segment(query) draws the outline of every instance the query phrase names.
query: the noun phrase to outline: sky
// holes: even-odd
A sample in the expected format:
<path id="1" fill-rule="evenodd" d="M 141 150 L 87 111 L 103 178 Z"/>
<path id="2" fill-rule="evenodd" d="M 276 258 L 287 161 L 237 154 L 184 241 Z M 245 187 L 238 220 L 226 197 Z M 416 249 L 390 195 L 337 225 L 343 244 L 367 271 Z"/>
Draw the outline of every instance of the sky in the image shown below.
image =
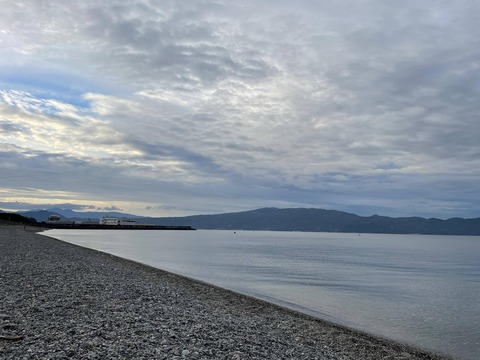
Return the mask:
<path id="1" fill-rule="evenodd" d="M 86 211 L 119 211 L 148 216 L 176 216 L 244 211 L 264 207 L 292 208 L 299 207 L 333 209 L 367 215 L 480 218 L 480 40 L 478 33 L 480 2 L 475 0 L 443 1 L 342 0 L 277 0 L 213 1 L 139 0 L 70 1 L 58 0 L 0 0 L 0 209 L 11 211 L 57 207 Z"/>

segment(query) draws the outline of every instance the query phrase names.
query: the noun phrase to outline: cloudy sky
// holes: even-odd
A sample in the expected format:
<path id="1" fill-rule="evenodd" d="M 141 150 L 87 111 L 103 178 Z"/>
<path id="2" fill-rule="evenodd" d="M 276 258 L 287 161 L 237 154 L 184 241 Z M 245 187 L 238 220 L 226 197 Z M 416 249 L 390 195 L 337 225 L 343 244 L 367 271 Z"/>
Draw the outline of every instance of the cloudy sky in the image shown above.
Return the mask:
<path id="1" fill-rule="evenodd" d="M 342 0 L 248 0 L 244 1 L 108 0 L 103 1 L 25 0 L 0 0 L 0 209 L 13 210 L 58 206 L 80 210 L 117 210 L 150 216 L 164 216 L 241 211 L 264 207 L 314 207 L 347 211 L 363 215 L 447 217 L 480 217 L 480 40 L 478 33 L 480 2 L 475 0 L 444 1 Z"/>

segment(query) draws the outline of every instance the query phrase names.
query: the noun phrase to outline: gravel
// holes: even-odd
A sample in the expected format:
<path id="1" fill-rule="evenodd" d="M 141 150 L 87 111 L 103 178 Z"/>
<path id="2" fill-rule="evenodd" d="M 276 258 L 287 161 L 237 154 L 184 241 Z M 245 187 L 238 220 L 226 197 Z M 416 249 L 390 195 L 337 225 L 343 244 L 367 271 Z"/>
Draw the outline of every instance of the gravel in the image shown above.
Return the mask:
<path id="1" fill-rule="evenodd" d="M 349 329 L 259 300 L 194 280 L 92 250 L 86 249 L 27 231 L 22 227 L 0 226 L 0 359 L 252 359 L 445 359 L 440 356 Z"/>

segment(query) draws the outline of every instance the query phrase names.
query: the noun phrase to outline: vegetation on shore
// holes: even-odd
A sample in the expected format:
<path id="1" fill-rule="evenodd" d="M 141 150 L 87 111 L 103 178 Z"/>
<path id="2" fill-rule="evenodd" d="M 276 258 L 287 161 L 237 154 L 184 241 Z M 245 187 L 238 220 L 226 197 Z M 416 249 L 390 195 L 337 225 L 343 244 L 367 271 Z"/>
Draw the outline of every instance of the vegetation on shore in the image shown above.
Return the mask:
<path id="1" fill-rule="evenodd" d="M 28 217 L 26 217 L 16 213 L 0 212 L 0 224 L 9 224 L 13 225 L 24 224 L 24 225 L 29 224 L 34 224 L 36 223 L 36 219 Z"/>

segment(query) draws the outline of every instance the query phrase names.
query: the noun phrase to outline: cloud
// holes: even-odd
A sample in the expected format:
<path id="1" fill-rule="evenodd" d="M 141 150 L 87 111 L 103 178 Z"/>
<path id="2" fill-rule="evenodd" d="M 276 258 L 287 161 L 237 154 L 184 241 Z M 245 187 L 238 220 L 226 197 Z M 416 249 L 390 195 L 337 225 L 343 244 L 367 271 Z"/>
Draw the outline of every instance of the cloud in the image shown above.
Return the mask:
<path id="1" fill-rule="evenodd" d="M 47 209 L 56 208 L 85 211 L 86 210 L 92 210 L 97 208 L 93 205 L 87 205 L 67 203 L 38 203 L 20 202 L 17 201 L 13 202 L 0 202 L 0 208 L 5 209 L 19 211 L 23 211 L 35 209 Z"/>
<path id="2" fill-rule="evenodd" d="M 114 211 L 123 211 L 123 209 L 113 205 L 110 206 L 101 208 L 96 208 L 97 210 Z"/>
<path id="3" fill-rule="evenodd" d="M 480 174 L 480 130 L 478 126 L 479 54 L 475 33 L 479 4 L 469 0 L 428 4 L 409 1 L 394 4 L 369 1 L 302 1 L 300 5 L 285 1 L 207 1 L 188 3 L 163 0 L 157 3 L 109 0 L 103 2 L 85 1 L 73 3 L 50 1 L 6 1 L 1 16 L 0 44 L 2 51 L 0 78 L 0 188 L 15 186 L 73 192 L 106 204 L 112 199 L 132 204 L 113 204 L 122 208 L 181 213 L 225 211 L 261 206 L 314 206 L 346 209 L 385 210 L 387 214 L 478 215 L 478 205 L 473 201 L 480 193 L 476 180 Z"/>

